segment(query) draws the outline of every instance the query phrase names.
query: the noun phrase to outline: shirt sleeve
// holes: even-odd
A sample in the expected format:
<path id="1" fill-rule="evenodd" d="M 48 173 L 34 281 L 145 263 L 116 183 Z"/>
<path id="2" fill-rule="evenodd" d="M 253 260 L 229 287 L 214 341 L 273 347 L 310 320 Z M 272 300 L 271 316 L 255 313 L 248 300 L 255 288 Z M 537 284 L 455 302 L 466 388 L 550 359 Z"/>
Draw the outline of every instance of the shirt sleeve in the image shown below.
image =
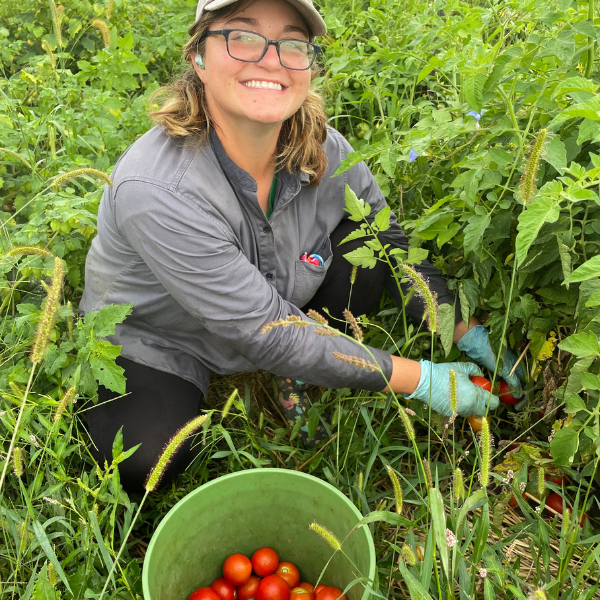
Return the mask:
<path id="1" fill-rule="evenodd" d="M 387 205 L 386 201 L 371 172 L 364 162 L 360 162 L 345 173 L 349 187 L 353 190 L 359 199 L 362 199 L 371 206 L 370 220 Z M 430 287 L 431 291 L 435 293 L 439 304 L 447 303 L 455 306 L 455 323 L 462 321 L 461 311 L 459 302 L 448 288 L 442 273 L 428 261 L 424 260 L 414 267 L 423 277 Z M 398 248 L 408 251 L 409 245 L 409 240 L 397 221 L 396 214 L 392 211 L 390 217 L 390 226 L 388 230 L 379 234 L 380 241 L 384 244 L 390 244 L 392 248 Z M 424 302 L 420 297 L 414 295 L 406 307 L 407 314 L 416 321 L 422 321 L 425 307 Z M 386 282 L 386 287 L 398 305 L 401 306 L 402 301 L 394 278 L 390 277 Z M 338 133 L 342 150 L 342 160 L 346 158 L 348 152 L 352 152 L 352 146 Z M 410 289 L 409 284 L 402 284 L 403 294 L 406 296 Z"/>
<path id="2" fill-rule="evenodd" d="M 298 329 L 293 326 L 275 327 L 263 334 L 261 330 L 269 323 L 295 315 L 306 318 L 298 308 L 284 300 L 243 253 L 229 227 L 203 209 L 200 201 L 158 184 L 137 180 L 127 180 L 120 184 L 115 193 L 115 212 L 117 225 L 121 233 L 145 262 L 159 281 L 184 309 L 201 322 L 204 328 L 233 348 L 258 368 L 280 375 L 331 388 L 350 387 L 374 391 L 382 390 L 391 376 L 392 362 L 389 353 L 374 348 L 363 347 L 343 337 L 325 337 L 314 333 L 315 325 Z M 384 373 L 357 367 L 335 358 L 333 351 L 378 364 Z"/>

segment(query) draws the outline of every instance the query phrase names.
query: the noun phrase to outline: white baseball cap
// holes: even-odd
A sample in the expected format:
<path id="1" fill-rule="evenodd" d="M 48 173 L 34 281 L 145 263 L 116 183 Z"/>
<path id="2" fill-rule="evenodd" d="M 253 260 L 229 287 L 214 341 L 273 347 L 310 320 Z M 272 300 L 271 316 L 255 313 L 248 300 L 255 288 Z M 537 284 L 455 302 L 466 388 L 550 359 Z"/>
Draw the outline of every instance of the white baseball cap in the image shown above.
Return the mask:
<path id="1" fill-rule="evenodd" d="M 314 6 L 312 0 L 287 0 L 290 4 L 296 8 L 306 21 L 311 31 L 309 32 L 314 36 L 320 36 L 325 35 L 327 31 L 326 24 L 319 13 Z M 200 18 L 205 11 L 213 11 L 232 4 L 238 0 L 199 0 L 196 13 L 196 21 Z"/>

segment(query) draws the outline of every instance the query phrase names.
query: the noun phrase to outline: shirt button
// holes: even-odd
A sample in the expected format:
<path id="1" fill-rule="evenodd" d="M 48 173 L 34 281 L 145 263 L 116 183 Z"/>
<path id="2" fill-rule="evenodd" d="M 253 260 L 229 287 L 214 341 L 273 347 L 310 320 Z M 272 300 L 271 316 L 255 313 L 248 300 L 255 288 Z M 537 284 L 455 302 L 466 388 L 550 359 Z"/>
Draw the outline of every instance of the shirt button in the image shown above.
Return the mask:
<path id="1" fill-rule="evenodd" d="M 271 227 L 269 226 L 265 226 L 263 227 L 263 231 L 266 235 L 267 234 L 271 233 Z"/>
<path id="2" fill-rule="evenodd" d="M 273 274 L 271 273 L 267 273 L 265 276 L 267 280 L 271 280 L 273 278 Z"/>

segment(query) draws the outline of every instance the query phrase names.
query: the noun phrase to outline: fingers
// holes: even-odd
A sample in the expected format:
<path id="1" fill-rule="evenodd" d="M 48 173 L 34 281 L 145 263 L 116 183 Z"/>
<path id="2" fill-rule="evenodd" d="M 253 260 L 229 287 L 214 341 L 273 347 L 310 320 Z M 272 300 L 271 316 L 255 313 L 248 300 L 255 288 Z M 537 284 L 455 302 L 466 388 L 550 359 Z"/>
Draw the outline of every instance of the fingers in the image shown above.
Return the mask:
<path id="1" fill-rule="evenodd" d="M 498 408 L 499 402 L 499 398 L 480 388 L 478 388 L 476 404 L 473 410 L 473 413 L 480 417 L 482 417 Z"/>
<path id="2" fill-rule="evenodd" d="M 461 363 L 452 363 L 452 368 L 456 371 L 462 373 L 468 377 L 479 376 L 483 376 L 483 373 L 480 367 L 474 363 L 470 362 L 465 362 Z"/>

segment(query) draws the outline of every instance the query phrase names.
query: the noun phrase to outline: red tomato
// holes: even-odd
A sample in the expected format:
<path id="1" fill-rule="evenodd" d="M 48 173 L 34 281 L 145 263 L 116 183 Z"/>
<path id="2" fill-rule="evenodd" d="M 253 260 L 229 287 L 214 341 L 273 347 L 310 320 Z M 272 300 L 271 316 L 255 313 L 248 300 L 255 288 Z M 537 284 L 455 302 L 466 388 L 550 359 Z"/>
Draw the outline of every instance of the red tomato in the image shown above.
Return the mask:
<path id="1" fill-rule="evenodd" d="M 487 379 L 483 377 L 479 376 L 475 376 L 470 378 L 471 382 L 488 392 L 491 392 L 492 388 L 491 382 Z"/>
<path id="2" fill-rule="evenodd" d="M 252 557 L 252 566 L 255 573 L 260 577 L 264 577 L 273 574 L 276 570 L 279 563 L 279 558 L 276 552 L 269 548 L 262 548 L 257 550 Z"/>
<path id="3" fill-rule="evenodd" d="M 252 575 L 246 583 L 238 587 L 237 592 L 237 596 L 238 600 L 251 600 L 255 598 L 258 587 L 260 580 L 261 579 L 253 575 Z"/>
<path id="4" fill-rule="evenodd" d="M 210 587 L 219 595 L 222 600 L 235 600 L 236 596 L 236 588 L 225 579 L 223 578 L 219 578 L 212 583 Z"/>
<path id="5" fill-rule="evenodd" d="M 563 514 L 564 506 L 563 498 L 557 493 L 551 493 L 546 500 L 546 506 L 560 514 Z"/>
<path id="6" fill-rule="evenodd" d="M 326 585 L 322 584 L 321 584 L 317 586 L 316 587 L 314 590 L 315 596 L 318 596 L 319 592 L 323 589 L 327 587 Z"/>
<path id="7" fill-rule="evenodd" d="M 558 471 L 552 468 L 545 476 L 545 480 L 550 481 L 555 484 L 559 486 L 563 485 L 568 483 L 569 479 L 568 475 L 562 474 Z"/>
<path id="8" fill-rule="evenodd" d="M 296 566 L 289 562 L 280 562 L 275 573 L 277 575 L 286 581 L 291 588 L 295 588 L 299 584 L 300 580 L 299 572 Z"/>
<path id="9" fill-rule="evenodd" d="M 290 600 L 315 600 L 315 594 L 301 587 L 296 587 L 291 590 Z"/>
<path id="10" fill-rule="evenodd" d="M 347 600 L 347 597 L 344 595 L 342 595 L 342 590 L 336 587 L 327 587 L 320 591 L 315 600 Z"/>
<path id="11" fill-rule="evenodd" d="M 479 417 L 475 415 L 472 415 L 467 419 L 472 428 L 476 432 L 482 431 L 482 424 L 483 418 Z M 487 421 L 489 426 L 491 426 L 491 417 L 487 416 L 489 417 L 485 417 Z"/>
<path id="12" fill-rule="evenodd" d="M 188 600 L 221 600 L 221 598 L 212 588 L 208 587 L 204 587 L 197 590 L 192 593 L 188 598 Z"/>
<path id="13" fill-rule="evenodd" d="M 314 586 L 311 584 L 307 582 L 301 582 L 300 584 L 299 582 L 299 587 L 301 587 L 310 592 L 314 592 L 315 590 Z"/>
<path id="14" fill-rule="evenodd" d="M 518 507 L 518 502 L 515 496 L 514 495 L 509 499 L 508 503 L 510 507 L 514 508 Z"/>
<path id="15" fill-rule="evenodd" d="M 290 588 L 286 581 L 277 575 L 269 575 L 260 581 L 256 594 L 256 600 L 289 600 L 290 594 Z"/>
<path id="16" fill-rule="evenodd" d="M 225 579 L 234 586 L 242 585 L 247 582 L 251 575 L 252 571 L 252 563 L 245 555 L 239 554 L 235 554 L 228 557 L 223 564 L 223 574 Z"/>
<path id="17" fill-rule="evenodd" d="M 508 384 L 504 381 L 500 382 L 499 394 L 499 398 L 501 402 L 507 405 L 514 405 L 518 403 L 520 399 L 514 397 L 511 392 Z"/>

